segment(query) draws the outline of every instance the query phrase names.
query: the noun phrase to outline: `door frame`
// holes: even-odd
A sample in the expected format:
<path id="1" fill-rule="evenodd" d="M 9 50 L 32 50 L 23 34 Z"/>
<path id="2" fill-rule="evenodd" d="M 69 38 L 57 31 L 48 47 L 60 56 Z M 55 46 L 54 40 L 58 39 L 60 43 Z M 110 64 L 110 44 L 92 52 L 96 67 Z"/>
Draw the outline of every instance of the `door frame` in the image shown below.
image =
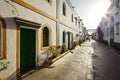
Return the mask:
<path id="1" fill-rule="evenodd" d="M 41 26 L 41 24 L 34 22 L 30 21 L 20 18 L 15 17 L 14 20 L 15 20 L 16 28 L 16 77 L 19 77 L 21 75 L 20 72 L 20 28 L 33 29 L 37 30 L 36 31 L 36 54 L 35 52 L 36 56 L 36 61 L 35 59 L 36 63 L 36 67 L 38 65 L 39 57 L 39 52 L 40 54 L 39 47 L 39 29 Z M 20 27 L 23 26 L 25 27 Z"/>
<path id="2" fill-rule="evenodd" d="M 36 29 L 32 29 L 32 28 L 26 28 L 25 26 L 20 26 L 20 32 L 21 32 L 21 29 L 26 29 L 26 30 L 34 30 L 35 31 L 35 40 L 34 41 L 35 41 L 35 45 L 34 48 L 35 48 L 35 51 L 34 54 L 35 54 L 35 64 L 34 67 L 36 66 L 36 62 L 38 62 L 36 61 L 36 57 L 38 57 L 36 56 Z M 24 71 L 23 72 L 21 72 L 21 66 L 20 66 L 20 74 L 25 72 Z M 20 58 L 20 64 L 21 64 L 21 58 Z M 22 53 L 20 52 L 20 57 Z M 20 47 L 21 47 L 21 43 L 20 43 Z M 20 35 L 20 38 L 21 38 L 21 35 Z M 27 70 L 25 71 L 26 72 Z M 20 40 L 22 40 L 20 39 Z M 20 33 L 21 34 L 21 33 Z"/>

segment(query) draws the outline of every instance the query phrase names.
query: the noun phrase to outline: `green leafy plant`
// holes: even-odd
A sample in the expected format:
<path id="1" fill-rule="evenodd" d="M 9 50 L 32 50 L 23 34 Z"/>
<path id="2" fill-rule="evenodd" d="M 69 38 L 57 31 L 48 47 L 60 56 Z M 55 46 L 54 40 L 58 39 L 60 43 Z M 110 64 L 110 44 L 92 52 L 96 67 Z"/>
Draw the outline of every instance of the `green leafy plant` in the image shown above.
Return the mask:
<path id="1" fill-rule="evenodd" d="M 85 39 L 82 39 L 82 43 L 85 42 Z"/>
<path id="2" fill-rule="evenodd" d="M 54 58 L 60 55 L 61 51 L 60 47 L 52 46 L 51 45 L 48 49 L 48 52 L 52 53 L 52 56 L 49 58 Z"/>
<path id="3" fill-rule="evenodd" d="M 11 62 L 7 61 L 9 62 L 0 62 L 0 71 L 4 70 L 8 68 L 8 64 Z"/>
<path id="4" fill-rule="evenodd" d="M 80 40 L 79 43 L 80 46 L 82 44 L 82 40 Z"/>
<path id="5" fill-rule="evenodd" d="M 100 42 L 106 45 L 108 45 L 108 41 L 101 39 L 102 40 L 97 40 Z"/>
<path id="6" fill-rule="evenodd" d="M 74 48 L 76 48 L 74 47 L 79 45 L 79 41 L 76 41 L 72 43 L 72 47 Z"/>
<path id="7" fill-rule="evenodd" d="M 68 51 L 67 50 L 67 48 L 66 43 L 63 43 L 62 48 L 62 52 Z"/>
<path id="8" fill-rule="evenodd" d="M 117 43 L 115 42 L 112 47 L 115 49 L 119 50 L 120 52 L 120 43 Z"/>

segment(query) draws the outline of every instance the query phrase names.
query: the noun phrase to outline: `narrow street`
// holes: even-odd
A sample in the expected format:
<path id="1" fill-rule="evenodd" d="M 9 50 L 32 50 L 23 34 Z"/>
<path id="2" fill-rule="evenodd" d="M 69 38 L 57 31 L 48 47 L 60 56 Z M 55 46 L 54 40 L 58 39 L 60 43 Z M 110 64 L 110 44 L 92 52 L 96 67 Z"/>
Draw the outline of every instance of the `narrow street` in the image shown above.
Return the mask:
<path id="1" fill-rule="evenodd" d="M 94 43 L 91 43 L 94 50 L 93 57 L 92 55 L 93 59 L 92 57 L 93 67 L 93 73 L 94 79 L 92 80 L 120 80 L 120 75 L 119 77 L 120 71 L 120 54 L 119 56 L 120 52 L 117 52 L 113 49 L 102 44 L 97 42 L 92 42 Z"/>
<path id="2" fill-rule="evenodd" d="M 116 54 L 116 51 L 110 48 L 109 47 L 102 44 L 93 40 L 89 41 L 91 42 L 86 42 L 79 47 L 76 47 L 73 51 L 73 53 L 69 53 L 54 63 L 48 68 L 41 69 L 35 72 L 30 74 L 22 79 L 23 80 L 120 80 L 120 75 L 119 77 L 120 71 L 120 54 L 119 56 L 117 52 Z"/>

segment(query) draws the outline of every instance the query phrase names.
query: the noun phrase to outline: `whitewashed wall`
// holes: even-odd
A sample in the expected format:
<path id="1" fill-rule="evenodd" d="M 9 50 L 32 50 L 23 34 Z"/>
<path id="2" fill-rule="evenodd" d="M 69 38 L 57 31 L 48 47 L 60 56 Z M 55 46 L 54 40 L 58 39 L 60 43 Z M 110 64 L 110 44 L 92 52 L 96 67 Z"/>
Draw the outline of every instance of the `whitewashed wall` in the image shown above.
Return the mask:
<path id="1" fill-rule="evenodd" d="M 115 14 L 115 42 L 120 43 L 120 25 L 119 23 L 119 34 L 117 36 L 116 34 L 117 28 L 116 27 L 116 23 L 118 23 L 119 22 L 120 24 L 120 12 L 120 10 L 118 14 Z"/>
<path id="2" fill-rule="evenodd" d="M 120 22 L 120 13 L 116 14 L 117 9 L 115 1 L 116 2 L 118 0 L 114 0 L 114 1 L 110 6 L 107 12 L 109 16 L 106 18 L 107 20 L 108 21 L 106 27 L 105 25 L 105 30 L 106 32 L 108 27 L 109 33 L 108 31 L 109 36 L 105 37 L 104 35 L 104 39 L 108 41 L 110 45 L 110 28 L 112 24 L 111 23 L 111 18 L 113 15 L 114 19 L 114 25 L 113 23 L 114 27 L 114 42 L 120 43 L 120 34 L 119 35 L 116 35 L 116 29 L 117 31 L 116 24 L 116 23 Z M 120 29 L 119 31 L 119 33 L 120 33 Z M 118 27 L 120 28 L 120 26 Z M 120 11 L 119 10 L 119 12 L 120 12 Z"/>
<path id="3" fill-rule="evenodd" d="M 33 6 L 34 6 L 39 9 L 54 17 L 56 17 L 56 0 L 51 0 L 52 2 L 52 4 L 48 3 L 47 0 L 23 0 L 26 2 L 32 5 Z"/>
<path id="4" fill-rule="evenodd" d="M 6 29 L 7 33 L 7 59 L 3 60 L 0 60 L 0 62 L 8 61 L 10 62 L 9 66 L 7 70 L 0 71 L 0 76 L 1 76 L 6 79 L 6 78 L 10 76 L 16 72 L 16 25 L 13 19 L 10 18 L 12 17 L 18 17 L 31 21 L 36 22 L 42 24 L 41 26 L 45 25 L 43 24 L 48 24 L 52 31 L 52 45 L 56 45 L 56 22 L 48 18 L 47 18 L 44 16 L 32 11 L 32 10 L 26 8 L 18 4 L 11 1 L 9 1 L 10 4 L 9 4 L 4 0 L 0 0 L 0 14 L 4 19 L 5 17 L 5 19 L 7 26 L 7 31 Z M 23 0 L 34 6 L 38 8 L 43 11 L 44 11 L 48 14 L 54 17 L 55 19 L 56 17 L 56 0 L 52 0 L 52 5 L 51 5 L 45 1 L 43 0 L 35 0 L 37 1 L 31 0 Z M 41 39 L 41 38 L 40 34 L 38 34 L 39 38 L 39 44 Z M 41 50 L 41 48 L 39 48 L 39 53 Z M 14 7 L 13 7 L 10 5 L 11 3 Z M 40 43 L 39 47 L 41 45 Z"/>
<path id="5" fill-rule="evenodd" d="M 62 44 L 63 39 L 62 41 L 63 35 L 63 31 L 68 32 L 68 31 L 73 33 L 73 38 L 75 38 L 76 34 L 79 34 L 79 30 L 78 23 L 78 21 L 76 26 L 75 24 L 75 17 L 79 18 L 78 17 L 78 14 L 73 10 L 71 4 L 69 4 L 65 1 L 67 0 L 60 0 L 59 3 L 60 7 L 59 5 L 59 23 L 60 21 L 59 26 L 59 45 L 63 45 Z M 64 17 L 63 12 L 63 1 L 66 5 L 66 14 Z M 72 17 L 71 15 L 73 14 L 73 23 L 72 20 L 71 21 Z M 75 42 L 75 39 L 74 40 Z"/>
<path id="6" fill-rule="evenodd" d="M 60 26 L 59 31 L 60 29 L 59 36 L 60 34 L 59 39 L 59 45 L 62 45 L 63 43 L 63 31 L 68 32 L 69 30 L 72 34 L 73 32 L 73 40 L 76 41 L 76 36 L 78 33 L 78 32 L 65 26 L 65 25 L 60 24 Z"/>
<path id="7" fill-rule="evenodd" d="M 59 15 L 60 20 L 59 18 L 60 22 L 64 23 L 66 25 L 70 26 L 70 27 L 75 29 L 78 30 L 78 22 L 76 27 L 75 22 L 75 17 L 79 18 L 78 17 L 78 15 L 72 8 L 72 6 L 68 5 L 65 0 L 60 0 L 60 4 L 59 2 L 60 6 L 60 14 L 59 12 L 60 16 Z M 66 6 L 66 16 L 63 15 L 63 2 L 65 2 Z M 73 23 L 71 20 L 71 14 L 73 14 Z"/>
<path id="8" fill-rule="evenodd" d="M 109 18 L 109 22 L 110 22 L 111 17 L 113 16 L 114 18 L 114 42 L 120 43 L 120 34 L 118 35 L 116 35 L 116 31 L 117 27 L 116 29 L 116 23 L 119 22 L 120 22 L 120 14 L 116 15 L 116 5 L 114 3 L 109 12 L 110 15 Z M 109 25 L 110 28 L 111 23 L 109 23 Z M 111 29 L 109 29 L 109 30 L 110 30 Z M 120 33 L 120 30 L 119 31 Z M 109 33 L 110 35 L 110 32 Z"/>

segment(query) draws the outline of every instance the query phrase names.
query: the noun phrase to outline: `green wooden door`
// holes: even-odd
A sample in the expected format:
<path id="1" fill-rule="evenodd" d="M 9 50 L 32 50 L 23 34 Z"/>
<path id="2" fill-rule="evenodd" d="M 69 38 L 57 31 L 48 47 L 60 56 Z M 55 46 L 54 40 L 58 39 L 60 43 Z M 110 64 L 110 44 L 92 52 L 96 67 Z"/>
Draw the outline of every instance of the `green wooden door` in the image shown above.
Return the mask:
<path id="1" fill-rule="evenodd" d="M 68 49 L 70 49 L 70 34 L 68 34 Z"/>
<path id="2" fill-rule="evenodd" d="M 35 58 L 36 60 L 36 54 L 35 56 L 36 50 L 35 52 L 36 48 L 36 31 L 34 30 L 21 28 L 20 31 L 20 72 L 23 72 L 27 70 L 32 69 L 35 65 L 35 60 L 36 62 Z"/>

